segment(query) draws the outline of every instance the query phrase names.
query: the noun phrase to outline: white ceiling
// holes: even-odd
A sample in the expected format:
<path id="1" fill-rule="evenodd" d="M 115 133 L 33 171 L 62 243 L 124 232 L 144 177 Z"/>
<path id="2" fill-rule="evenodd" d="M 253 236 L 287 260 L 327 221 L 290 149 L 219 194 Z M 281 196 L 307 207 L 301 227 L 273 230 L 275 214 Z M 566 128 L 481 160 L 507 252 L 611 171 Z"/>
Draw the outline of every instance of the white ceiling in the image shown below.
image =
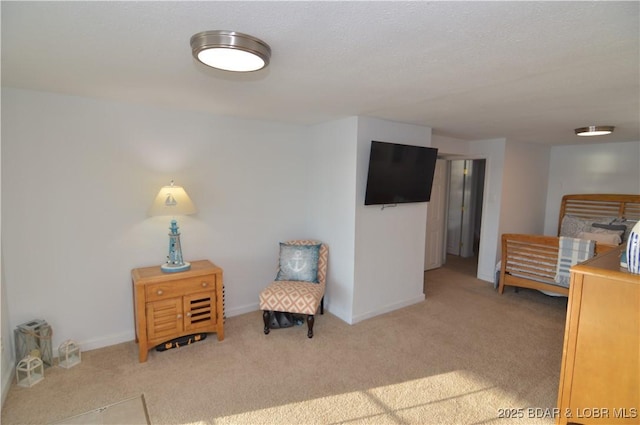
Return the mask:
<path id="1" fill-rule="evenodd" d="M 640 14 L 638 1 L 618 2 L 319 2 L 214 2 L 12 2 L 2 1 L 2 86 L 15 87 L 199 111 L 228 116 L 310 125 L 357 114 L 432 127 L 435 134 L 469 140 L 495 138 L 558 145 L 585 142 L 574 135 L 573 128 L 591 125 L 616 125 L 615 133 L 586 141 L 599 142 L 640 141 Z M 266 70 L 239 75 L 207 68 L 192 59 L 189 39 L 198 31 L 224 29 L 248 33 L 267 42 L 272 48 L 271 64 Z"/>

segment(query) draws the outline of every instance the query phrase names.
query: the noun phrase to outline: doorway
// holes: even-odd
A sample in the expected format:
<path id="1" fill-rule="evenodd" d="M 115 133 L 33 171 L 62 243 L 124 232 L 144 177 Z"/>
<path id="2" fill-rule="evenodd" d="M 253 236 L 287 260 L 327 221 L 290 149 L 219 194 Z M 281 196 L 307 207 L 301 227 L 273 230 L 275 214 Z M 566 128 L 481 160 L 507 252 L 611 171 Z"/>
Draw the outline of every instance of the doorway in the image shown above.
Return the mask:
<path id="1" fill-rule="evenodd" d="M 425 263 L 425 270 L 441 267 L 447 263 L 447 259 L 457 264 L 461 261 L 473 263 L 470 267 L 477 273 L 482 220 L 482 206 L 483 202 L 486 159 L 460 159 L 448 157 L 439 159 L 440 166 L 441 194 L 433 197 L 438 191 L 432 192 L 432 197 L 428 206 Z M 438 168 L 436 168 L 436 177 L 434 181 L 434 190 L 438 179 Z"/>
<path id="2" fill-rule="evenodd" d="M 466 258 L 477 257 L 479 248 L 485 171 L 486 160 L 450 160 L 449 184 L 448 191 L 449 195 L 447 221 L 447 254 Z"/>

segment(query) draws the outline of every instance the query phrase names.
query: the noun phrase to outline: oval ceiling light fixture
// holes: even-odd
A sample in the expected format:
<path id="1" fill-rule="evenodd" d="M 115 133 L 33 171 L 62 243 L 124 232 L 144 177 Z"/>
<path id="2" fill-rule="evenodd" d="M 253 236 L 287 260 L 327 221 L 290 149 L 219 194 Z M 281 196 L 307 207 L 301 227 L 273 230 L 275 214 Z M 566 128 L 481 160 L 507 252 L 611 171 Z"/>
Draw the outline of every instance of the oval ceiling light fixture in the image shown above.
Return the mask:
<path id="1" fill-rule="evenodd" d="M 615 127 L 613 126 L 589 126 L 575 129 L 575 134 L 578 136 L 597 136 L 611 134 Z"/>
<path id="2" fill-rule="evenodd" d="M 265 68 L 269 63 L 272 49 L 263 41 L 253 36 L 233 31 L 215 30 L 201 32 L 192 36 L 190 41 L 193 57 L 205 65 L 218 69 L 235 72 L 251 72 Z"/>

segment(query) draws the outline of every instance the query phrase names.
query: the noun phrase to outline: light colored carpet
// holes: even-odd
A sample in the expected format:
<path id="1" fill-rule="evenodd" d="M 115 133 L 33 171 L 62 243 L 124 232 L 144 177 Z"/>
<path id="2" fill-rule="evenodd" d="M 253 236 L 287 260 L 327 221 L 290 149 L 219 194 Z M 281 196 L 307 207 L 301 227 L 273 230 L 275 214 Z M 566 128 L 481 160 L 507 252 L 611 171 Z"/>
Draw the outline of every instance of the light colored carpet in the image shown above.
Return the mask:
<path id="1" fill-rule="evenodd" d="M 122 424 L 149 425 L 148 415 L 143 394 L 140 396 L 131 398 L 81 414 L 52 423 L 51 425 L 117 425 Z"/>
<path id="2" fill-rule="evenodd" d="M 144 394 L 151 424 L 490 424 L 554 424 L 553 418 L 530 417 L 527 409 L 546 409 L 556 406 L 567 299 L 548 297 L 535 291 L 509 289 L 500 297 L 491 284 L 477 280 L 465 273 L 467 268 L 452 265 L 425 273 L 426 301 L 350 326 L 329 313 L 316 318 L 314 339 L 306 338 L 306 326 L 274 330 L 267 336 L 263 334 L 261 312 L 255 312 L 227 319 L 224 341 L 218 342 L 213 334 L 202 342 L 164 352 L 150 351 L 148 363 L 138 363 L 137 346 L 133 341 L 82 353 L 82 363 L 68 370 L 55 367 L 45 370 L 45 380 L 31 388 L 11 387 L 2 411 L 2 424 L 44 424 Z M 522 409 L 524 419 L 499 419 L 501 408 Z"/>

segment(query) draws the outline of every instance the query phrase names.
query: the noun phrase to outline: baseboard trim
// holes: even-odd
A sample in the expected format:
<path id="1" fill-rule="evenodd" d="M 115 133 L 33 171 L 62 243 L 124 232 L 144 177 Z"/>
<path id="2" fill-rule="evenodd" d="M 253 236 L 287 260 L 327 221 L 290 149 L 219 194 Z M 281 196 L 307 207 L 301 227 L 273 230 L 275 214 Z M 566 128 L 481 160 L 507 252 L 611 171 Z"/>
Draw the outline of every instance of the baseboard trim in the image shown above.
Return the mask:
<path id="1" fill-rule="evenodd" d="M 1 406 L 3 406 L 9 391 L 12 382 L 15 378 L 15 368 L 11 368 L 7 371 L 3 371 L 2 376 L 2 383 Z M 11 364 L 15 363 L 13 360 Z"/>
<path id="2" fill-rule="evenodd" d="M 87 351 L 101 348 L 122 343 L 131 341 L 135 339 L 135 331 L 131 331 L 118 334 L 111 335 L 103 337 L 92 339 L 84 341 L 79 341 L 79 345 L 83 351 Z"/>
<path id="3" fill-rule="evenodd" d="M 83 351 L 87 351 L 101 348 L 117 344 L 131 341 L 135 339 L 135 331 L 130 331 L 93 339 L 77 342 Z M 260 308 L 258 303 L 255 303 L 247 305 L 226 310 L 225 311 L 225 316 L 230 317 L 235 316 L 256 311 Z"/>
<path id="4" fill-rule="evenodd" d="M 242 306 L 233 308 L 225 309 L 225 316 L 227 317 L 231 317 L 240 315 L 253 312 L 259 310 L 259 303 L 253 303 L 246 305 Z"/>
<path id="5" fill-rule="evenodd" d="M 494 282 L 495 278 L 495 276 L 491 275 L 492 274 L 487 275 L 483 273 L 480 273 L 477 275 L 477 279 L 492 283 Z"/>
<path id="6" fill-rule="evenodd" d="M 421 294 L 412 298 L 402 301 L 396 303 L 390 304 L 366 313 L 358 315 L 353 316 L 350 324 L 355 324 L 361 321 L 375 317 L 379 315 L 383 314 L 406 307 L 415 304 L 425 301 L 425 295 Z"/>
<path id="7" fill-rule="evenodd" d="M 135 340 L 135 331 L 131 331 L 78 342 L 83 351 L 88 351 Z M 424 301 L 425 297 L 422 293 L 421 295 L 400 302 L 387 305 L 375 310 L 359 315 L 353 317 L 352 321 L 347 323 L 352 324 L 386 313 L 411 305 Z M 252 303 L 247 305 L 226 309 L 225 312 L 226 317 L 231 317 L 253 312 L 259 311 L 259 303 Z M 8 380 L 3 380 L 3 385 L 10 383 L 13 378 L 13 374 Z M 3 386 L 3 400 L 9 390 Z M 325 310 L 329 311 L 328 306 L 325 306 Z"/>

